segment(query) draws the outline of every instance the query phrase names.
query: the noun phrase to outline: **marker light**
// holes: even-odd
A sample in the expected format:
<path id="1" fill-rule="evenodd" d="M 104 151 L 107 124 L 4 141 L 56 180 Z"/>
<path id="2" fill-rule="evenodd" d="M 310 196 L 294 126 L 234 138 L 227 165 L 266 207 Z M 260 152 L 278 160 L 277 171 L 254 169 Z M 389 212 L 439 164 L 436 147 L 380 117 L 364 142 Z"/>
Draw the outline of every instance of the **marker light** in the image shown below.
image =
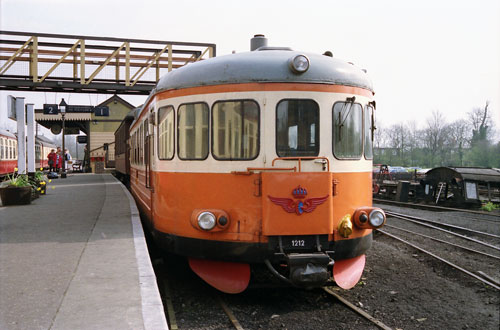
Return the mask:
<path id="1" fill-rule="evenodd" d="M 202 212 L 198 217 L 197 219 L 199 227 L 204 230 L 210 230 L 214 228 L 216 224 L 216 218 L 214 214 L 210 212 Z"/>
<path id="2" fill-rule="evenodd" d="M 290 68 L 296 73 L 302 74 L 302 73 L 306 72 L 309 68 L 310 63 L 308 58 L 304 55 L 298 55 L 296 56 L 290 60 Z"/>
<path id="3" fill-rule="evenodd" d="M 370 225 L 376 228 L 380 227 L 384 224 L 385 220 L 385 214 L 382 210 L 378 210 L 376 209 L 372 211 L 369 216 L 369 221 Z"/>

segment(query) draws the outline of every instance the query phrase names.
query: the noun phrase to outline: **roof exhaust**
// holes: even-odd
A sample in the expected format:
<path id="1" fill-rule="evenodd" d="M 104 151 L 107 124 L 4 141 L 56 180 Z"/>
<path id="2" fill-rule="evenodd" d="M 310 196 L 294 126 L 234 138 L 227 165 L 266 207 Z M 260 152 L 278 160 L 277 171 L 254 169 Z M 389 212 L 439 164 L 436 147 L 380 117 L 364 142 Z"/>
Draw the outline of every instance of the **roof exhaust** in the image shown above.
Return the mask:
<path id="1" fill-rule="evenodd" d="M 262 34 L 256 34 L 251 40 L 250 50 L 253 51 L 254 51 L 261 47 L 266 47 L 268 44 L 268 39 Z"/>

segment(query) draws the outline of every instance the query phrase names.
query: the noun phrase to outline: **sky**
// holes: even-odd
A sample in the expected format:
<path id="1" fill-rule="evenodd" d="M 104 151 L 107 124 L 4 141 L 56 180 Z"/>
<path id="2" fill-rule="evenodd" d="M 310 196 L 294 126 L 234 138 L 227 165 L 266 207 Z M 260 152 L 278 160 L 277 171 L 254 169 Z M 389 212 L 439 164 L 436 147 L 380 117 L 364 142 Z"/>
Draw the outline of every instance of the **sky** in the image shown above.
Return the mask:
<path id="1" fill-rule="evenodd" d="M 435 110 L 441 111 L 448 123 L 463 118 L 475 107 L 484 107 L 487 100 L 497 131 L 500 131 L 500 0 L 463 1 L 459 0 L 421 0 L 417 1 L 365 0 L 326 1 L 316 0 L 259 0 L 245 1 L 231 0 L 191 1 L 113 0 L 0 0 L 0 30 L 128 38 L 216 43 L 218 55 L 248 51 L 251 37 L 255 34 L 265 34 L 271 46 L 286 46 L 297 50 L 322 53 L 327 50 L 332 51 L 335 57 L 351 62 L 367 70 L 373 83 L 377 105 L 377 119 L 385 128 L 396 123 L 415 121 L 422 128 Z M 6 95 L 26 96 L 25 103 L 35 103 L 35 108 L 41 108 L 44 103 L 60 103 L 60 97 L 71 98 L 73 104 L 97 105 L 108 97 L 84 94 L 18 93 L 4 90 L 0 95 L 0 127 L 7 125 L 14 127 L 14 122 L 6 119 Z M 141 105 L 146 97 L 123 97 L 134 105 Z"/>

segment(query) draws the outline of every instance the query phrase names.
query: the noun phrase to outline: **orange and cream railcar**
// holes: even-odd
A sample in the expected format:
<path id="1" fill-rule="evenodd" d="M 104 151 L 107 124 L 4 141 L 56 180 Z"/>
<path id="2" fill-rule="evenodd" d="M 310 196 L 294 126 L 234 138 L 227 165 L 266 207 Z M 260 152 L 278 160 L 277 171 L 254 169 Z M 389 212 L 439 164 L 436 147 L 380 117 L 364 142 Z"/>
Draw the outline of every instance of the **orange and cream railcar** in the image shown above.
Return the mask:
<path id="1" fill-rule="evenodd" d="M 213 58 L 188 65 L 166 74 L 159 82 L 142 108 L 138 111 L 130 129 L 130 178 L 131 190 L 157 243 L 167 250 L 188 257 L 191 268 L 208 283 L 222 291 L 233 293 L 242 292 L 249 284 L 252 264 L 265 264 L 273 274 L 295 286 L 318 287 L 332 280 L 345 289 L 354 286 L 361 276 L 365 262 L 365 252 L 372 244 L 372 229 L 381 227 L 386 221 L 382 210 L 372 207 L 372 143 L 375 105 L 372 86 L 366 72 L 329 54 L 307 54 L 286 48 L 267 47 L 267 40 L 258 34 L 251 41 L 252 51 Z"/>

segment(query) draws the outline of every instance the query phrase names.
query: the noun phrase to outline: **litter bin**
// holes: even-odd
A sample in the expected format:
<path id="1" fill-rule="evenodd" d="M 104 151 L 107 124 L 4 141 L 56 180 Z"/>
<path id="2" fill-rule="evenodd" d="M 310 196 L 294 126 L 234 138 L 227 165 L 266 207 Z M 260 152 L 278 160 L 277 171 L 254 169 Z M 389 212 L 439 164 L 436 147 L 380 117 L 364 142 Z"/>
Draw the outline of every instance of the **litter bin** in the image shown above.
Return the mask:
<path id="1" fill-rule="evenodd" d="M 95 163 L 95 172 L 96 174 L 100 174 L 104 173 L 104 161 L 98 161 L 96 162 Z"/>

